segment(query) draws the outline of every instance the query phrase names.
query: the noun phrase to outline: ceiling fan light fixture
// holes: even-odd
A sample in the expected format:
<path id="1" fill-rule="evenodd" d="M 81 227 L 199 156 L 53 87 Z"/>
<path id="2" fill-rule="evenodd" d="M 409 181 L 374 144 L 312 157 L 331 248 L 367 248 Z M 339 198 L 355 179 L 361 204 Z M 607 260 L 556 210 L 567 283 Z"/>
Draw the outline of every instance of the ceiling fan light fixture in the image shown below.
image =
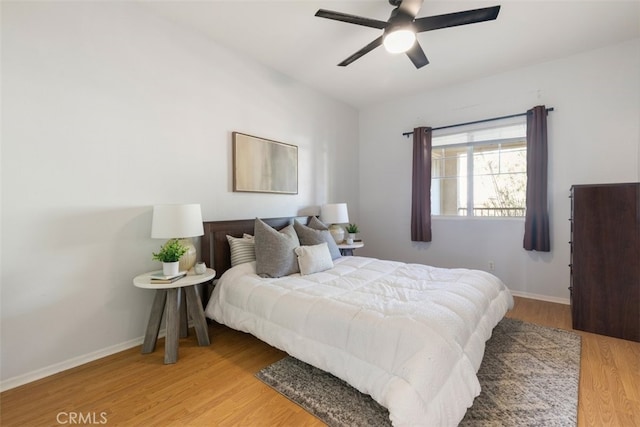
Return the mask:
<path id="1" fill-rule="evenodd" d="M 394 8 L 387 21 L 383 21 L 344 13 L 321 9 L 314 16 L 382 30 L 382 34 L 365 46 L 336 65 L 341 66 L 347 66 L 381 45 L 390 53 L 405 53 L 417 69 L 430 63 L 420 44 L 416 38 L 416 34 L 434 30 L 495 20 L 500 10 L 500 5 L 495 6 L 437 15 L 416 18 L 424 0 L 387 0 Z"/>
<path id="2" fill-rule="evenodd" d="M 400 29 L 389 33 L 384 36 L 383 44 L 386 50 L 390 53 L 403 53 L 409 50 L 413 46 L 416 41 L 416 36 L 414 32 L 408 29 Z"/>

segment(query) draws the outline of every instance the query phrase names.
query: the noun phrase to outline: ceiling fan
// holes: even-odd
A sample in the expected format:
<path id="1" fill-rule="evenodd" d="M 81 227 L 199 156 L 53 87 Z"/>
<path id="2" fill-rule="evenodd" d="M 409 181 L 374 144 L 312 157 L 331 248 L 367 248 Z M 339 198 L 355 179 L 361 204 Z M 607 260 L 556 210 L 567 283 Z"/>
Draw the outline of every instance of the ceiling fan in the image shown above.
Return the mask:
<path id="1" fill-rule="evenodd" d="M 338 64 L 340 66 L 346 66 L 383 44 L 390 53 L 406 53 L 417 69 L 430 63 L 416 38 L 416 34 L 422 32 L 451 27 L 487 21 L 496 19 L 501 6 L 496 6 L 427 17 L 415 18 L 421 7 L 424 0 L 388 0 L 394 8 L 387 22 L 333 11 L 321 9 L 316 12 L 315 16 L 364 26 L 383 30 L 382 35 Z"/>

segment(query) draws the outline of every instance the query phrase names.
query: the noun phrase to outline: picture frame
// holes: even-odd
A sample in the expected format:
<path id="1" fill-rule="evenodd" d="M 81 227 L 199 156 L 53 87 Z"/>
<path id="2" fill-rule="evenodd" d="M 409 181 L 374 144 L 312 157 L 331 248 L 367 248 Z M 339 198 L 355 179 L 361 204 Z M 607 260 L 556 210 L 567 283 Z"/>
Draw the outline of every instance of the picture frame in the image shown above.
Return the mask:
<path id="1" fill-rule="evenodd" d="M 242 192 L 271 193 L 284 194 L 298 194 L 298 147 L 293 145 L 254 136 L 238 132 L 232 132 L 233 156 L 233 192 Z"/>

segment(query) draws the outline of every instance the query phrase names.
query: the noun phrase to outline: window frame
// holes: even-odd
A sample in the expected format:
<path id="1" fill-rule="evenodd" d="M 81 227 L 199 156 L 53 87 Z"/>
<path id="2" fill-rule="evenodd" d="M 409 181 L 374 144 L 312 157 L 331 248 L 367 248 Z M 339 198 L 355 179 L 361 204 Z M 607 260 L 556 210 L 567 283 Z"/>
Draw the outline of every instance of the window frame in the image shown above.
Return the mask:
<path id="1" fill-rule="evenodd" d="M 490 125 L 484 124 L 485 125 L 475 126 L 439 134 L 435 131 L 432 137 L 432 151 L 431 160 L 434 161 L 434 150 L 453 148 L 465 148 L 467 161 L 466 170 L 466 176 L 460 175 L 456 175 L 456 181 L 461 178 L 466 179 L 466 204 L 467 206 L 465 215 L 438 214 L 432 214 L 434 218 L 495 219 L 509 219 L 524 220 L 526 212 L 526 206 L 523 206 L 522 215 L 495 215 L 491 216 L 487 215 L 474 215 L 474 184 L 477 177 L 474 173 L 474 148 L 478 147 L 494 145 L 498 146 L 498 152 L 501 150 L 503 145 L 523 142 L 525 155 L 525 194 L 526 192 L 526 153 L 527 149 L 526 132 L 526 118 L 518 118 L 518 119 Z M 474 133 L 479 132 L 511 127 L 511 126 L 520 126 L 522 131 L 521 135 L 491 139 L 483 139 L 476 141 L 473 140 Z M 445 144 L 437 144 L 438 139 L 463 134 L 468 134 L 467 137 L 472 139 L 470 141 Z M 432 166 L 431 187 L 431 202 L 433 207 L 434 190 L 433 186 L 435 181 L 440 181 L 447 176 L 434 177 L 434 169 Z M 440 196 L 439 206 L 443 205 L 443 198 Z M 441 194 L 440 188 L 436 193 Z M 502 175 L 500 173 L 493 175 Z"/>

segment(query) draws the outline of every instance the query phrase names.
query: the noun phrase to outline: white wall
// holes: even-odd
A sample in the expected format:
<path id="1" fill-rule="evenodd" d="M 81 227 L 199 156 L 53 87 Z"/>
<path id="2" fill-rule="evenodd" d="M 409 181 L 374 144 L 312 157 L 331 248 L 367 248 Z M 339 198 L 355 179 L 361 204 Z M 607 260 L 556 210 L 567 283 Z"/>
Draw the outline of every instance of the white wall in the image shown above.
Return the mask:
<path id="1" fill-rule="evenodd" d="M 151 204 L 201 202 L 204 220 L 288 216 L 325 202 L 350 201 L 350 213 L 357 219 L 357 168 L 358 114 L 354 109 L 330 99 L 285 76 L 234 53 L 194 33 L 151 15 L 144 7 L 127 2 L 2 2 L 2 192 L 1 375 L 3 389 L 141 342 L 154 294 L 132 287 L 133 276 L 160 266 L 150 255 L 163 242 L 150 239 Z M 231 192 L 231 131 L 240 131 L 299 146 L 299 195 L 235 193 Z"/>
<path id="2" fill-rule="evenodd" d="M 639 181 L 640 100 L 640 38 L 628 42 L 442 89 L 363 109 L 360 116 L 360 205 L 362 234 L 367 244 L 358 254 L 450 267 L 467 267 L 488 270 L 488 261 L 495 261 L 495 272 L 515 293 L 568 303 L 570 218 L 569 190 L 572 184 L 630 182 Z M 552 251 L 548 253 L 528 252 L 522 249 L 524 221 L 516 219 L 432 219 L 433 242 L 413 244 L 410 240 L 411 162 L 412 141 L 400 135 L 418 126 L 440 126 L 523 112 L 539 103 L 556 109 L 548 116 L 549 144 L 549 195 Z"/>
<path id="3" fill-rule="evenodd" d="M 201 202 L 205 220 L 295 215 L 306 208 L 326 202 L 349 201 L 350 215 L 361 227 L 366 246 L 358 254 L 447 266 L 486 268 L 488 260 L 494 260 L 497 274 L 515 291 L 563 301 L 568 297 L 568 189 L 573 183 L 639 181 L 640 47 L 639 40 L 375 106 L 357 112 L 247 58 L 238 55 L 190 31 L 153 16 L 145 8 L 126 2 L 1 2 L 2 67 L 1 198 L 1 388 L 7 388 L 141 342 L 153 293 L 132 287 L 131 277 L 157 267 L 149 255 L 162 243 L 149 238 L 152 204 L 159 203 Z M 522 220 L 434 219 L 434 242 L 414 245 L 409 240 L 411 142 L 400 134 L 420 125 L 437 126 L 519 112 L 543 103 L 556 109 L 550 116 L 550 188 L 552 251 L 549 255 L 521 250 Z M 295 196 L 231 193 L 231 132 L 235 130 L 299 145 L 300 193 Z"/>

